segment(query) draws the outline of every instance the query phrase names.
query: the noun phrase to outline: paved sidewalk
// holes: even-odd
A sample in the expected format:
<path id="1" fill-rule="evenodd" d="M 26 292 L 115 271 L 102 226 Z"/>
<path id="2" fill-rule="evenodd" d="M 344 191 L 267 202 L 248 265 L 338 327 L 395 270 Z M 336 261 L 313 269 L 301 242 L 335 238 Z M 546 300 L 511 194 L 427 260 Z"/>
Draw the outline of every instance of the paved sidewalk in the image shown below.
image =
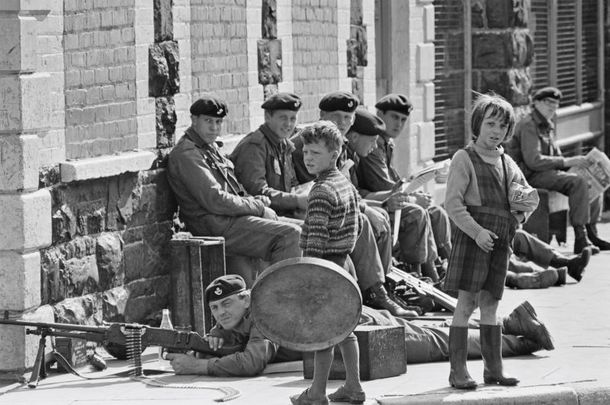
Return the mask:
<path id="1" fill-rule="evenodd" d="M 555 338 L 556 351 L 540 351 L 533 355 L 504 359 L 505 369 L 522 380 L 518 387 L 480 386 L 476 391 L 462 392 L 449 388 L 447 380 L 450 365 L 446 362 L 409 365 L 406 374 L 396 377 L 371 381 L 363 383 L 368 398 L 365 404 L 498 404 L 610 404 L 610 318 L 605 311 L 610 293 L 610 252 L 604 252 L 593 257 L 581 283 L 569 280 L 567 285 L 540 290 L 506 290 L 499 313 L 506 314 L 525 299 L 530 301 Z M 222 393 L 214 390 L 200 389 L 152 387 L 128 378 L 114 378 L 107 380 L 83 380 L 71 375 L 53 374 L 33 390 L 16 383 L 0 389 L 0 404 L 92 405 L 101 404 L 163 404 L 178 400 L 182 404 L 212 404 Z M 303 379 L 301 372 L 289 372 L 243 379 L 164 375 L 154 376 L 157 380 L 171 384 L 188 384 L 211 387 L 227 386 L 240 390 L 241 396 L 227 403 L 236 405 L 251 404 L 290 405 L 288 397 L 305 389 L 311 381 Z M 469 361 L 469 367 L 472 377 L 482 383 L 483 364 L 481 360 Z M 157 366 L 154 348 L 145 351 L 146 367 Z M 109 361 L 109 367 L 115 371 L 126 368 L 125 362 Z M 600 225 L 600 234 L 610 237 L 610 223 Z M 340 381 L 330 381 L 329 392 L 340 386 Z M 88 373 L 92 376 L 103 373 Z"/>

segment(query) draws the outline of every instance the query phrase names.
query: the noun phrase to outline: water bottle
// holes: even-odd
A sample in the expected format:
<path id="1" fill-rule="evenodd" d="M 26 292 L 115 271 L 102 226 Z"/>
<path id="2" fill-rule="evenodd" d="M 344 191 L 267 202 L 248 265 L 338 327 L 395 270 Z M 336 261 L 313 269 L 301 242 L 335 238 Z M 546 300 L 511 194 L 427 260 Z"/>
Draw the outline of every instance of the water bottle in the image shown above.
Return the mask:
<path id="1" fill-rule="evenodd" d="M 160 328 L 165 329 L 173 329 L 173 327 L 170 316 L 170 312 L 169 309 L 163 309 L 162 312 L 162 320 L 160 326 Z M 164 348 L 160 346 L 159 349 L 159 353 L 158 357 L 159 361 L 160 362 L 164 361 L 163 354 Z"/>

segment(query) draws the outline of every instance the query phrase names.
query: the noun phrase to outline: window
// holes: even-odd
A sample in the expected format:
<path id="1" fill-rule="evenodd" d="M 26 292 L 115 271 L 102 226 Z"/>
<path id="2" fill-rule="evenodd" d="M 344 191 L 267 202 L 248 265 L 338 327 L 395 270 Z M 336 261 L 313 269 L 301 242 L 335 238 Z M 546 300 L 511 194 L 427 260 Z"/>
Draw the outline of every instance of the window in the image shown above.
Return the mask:
<path id="1" fill-rule="evenodd" d="M 595 126 L 600 122 L 601 76 L 603 69 L 601 61 L 603 25 L 601 20 L 603 0 L 531 0 L 527 28 L 533 40 L 534 58 L 529 68 L 534 90 L 542 87 L 551 85 L 559 87 L 564 95 L 560 107 L 593 103 L 597 103 L 589 118 L 591 123 L 589 128 L 575 128 L 576 133 L 565 132 L 566 136 L 589 132 L 597 134 L 601 131 Z M 468 54 L 471 42 L 471 28 L 464 23 L 474 2 L 470 0 L 435 0 L 434 4 L 435 14 L 435 161 L 451 157 L 455 151 L 464 146 L 468 118 L 465 112 L 468 102 L 471 72 L 464 55 Z"/>
<path id="2" fill-rule="evenodd" d="M 533 84 L 535 89 L 549 85 L 553 85 L 561 89 L 564 96 L 561 103 L 562 107 L 597 101 L 600 95 L 599 86 L 599 25 L 598 0 L 531 0 L 530 31 L 534 40 L 534 60 L 531 67 Z"/>
<path id="3" fill-rule="evenodd" d="M 464 122 L 465 118 L 464 105 L 465 72 L 464 57 L 464 6 L 462 0 L 447 0 L 435 2 L 435 102 L 435 160 L 442 160 L 450 157 L 459 149 L 464 146 Z"/>

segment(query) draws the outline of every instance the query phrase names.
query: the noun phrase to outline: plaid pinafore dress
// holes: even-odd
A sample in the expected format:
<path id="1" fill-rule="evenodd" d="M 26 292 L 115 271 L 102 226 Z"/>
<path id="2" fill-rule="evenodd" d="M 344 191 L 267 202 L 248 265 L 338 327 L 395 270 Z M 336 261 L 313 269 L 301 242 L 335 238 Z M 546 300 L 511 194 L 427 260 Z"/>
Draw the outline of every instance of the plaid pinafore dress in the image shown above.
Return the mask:
<path id="1" fill-rule="evenodd" d="M 502 181 L 492 166 L 485 163 L 479 155 L 470 146 L 465 148 L 473 164 L 481 200 L 481 206 L 467 206 L 468 211 L 475 221 L 483 227 L 495 233 L 498 237 L 491 252 L 487 253 L 482 250 L 472 238 L 456 227 L 452 239 L 452 249 L 449 261 L 447 274 L 444 284 L 444 288 L 449 291 L 463 290 L 475 293 L 483 289 L 487 291 L 498 300 L 502 298 L 511 250 L 512 241 L 517 227 L 517 221 L 510 212 L 507 193 L 508 187 L 506 164 L 503 155 L 502 160 L 504 181 Z"/>

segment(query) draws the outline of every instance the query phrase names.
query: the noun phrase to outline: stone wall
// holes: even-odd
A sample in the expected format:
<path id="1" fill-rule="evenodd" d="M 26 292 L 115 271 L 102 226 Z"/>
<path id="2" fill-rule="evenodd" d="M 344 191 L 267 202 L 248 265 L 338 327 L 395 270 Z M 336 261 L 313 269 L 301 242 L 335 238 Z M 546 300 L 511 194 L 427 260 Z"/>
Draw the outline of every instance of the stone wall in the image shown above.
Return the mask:
<path id="1" fill-rule="evenodd" d="M 114 304 L 121 309 L 101 310 L 96 316 L 100 318 L 127 321 L 140 321 L 167 305 L 169 282 L 169 242 L 172 230 L 172 216 L 176 206 L 168 186 L 164 170 L 159 169 L 137 173 L 130 173 L 98 180 L 84 181 L 58 185 L 51 188 L 52 202 L 52 246 L 41 251 L 42 286 L 41 290 L 42 304 L 55 305 L 65 300 L 85 296 L 98 304 L 96 308 L 108 307 L 108 297 L 121 297 L 121 302 Z M 73 319 L 59 311 L 57 316 L 65 321 L 84 321 L 78 318 Z"/>
<path id="2" fill-rule="evenodd" d="M 503 96 L 514 106 L 527 106 L 529 102 L 529 95 L 532 85 L 531 77 L 528 67 L 532 62 L 533 56 L 533 41 L 527 28 L 529 9 L 529 0 L 473 0 L 472 5 L 472 32 L 473 90 L 482 93 L 493 91 Z"/>

